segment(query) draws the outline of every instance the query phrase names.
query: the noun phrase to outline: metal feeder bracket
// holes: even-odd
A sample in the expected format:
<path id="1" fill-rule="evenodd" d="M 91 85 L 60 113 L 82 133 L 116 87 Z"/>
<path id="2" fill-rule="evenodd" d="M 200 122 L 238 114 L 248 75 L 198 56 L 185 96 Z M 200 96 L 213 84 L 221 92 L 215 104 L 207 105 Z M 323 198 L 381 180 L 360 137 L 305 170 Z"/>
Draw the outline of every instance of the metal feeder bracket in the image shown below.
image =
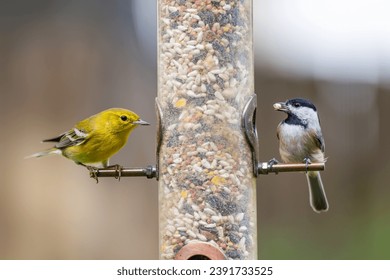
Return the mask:
<path id="1" fill-rule="evenodd" d="M 256 117 L 257 101 L 257 97 L 254 93 L 249 99 L 244 107 L 242 114 L 241 123 L 242 129 L 243 129 L 250 148 L 252 154 L 253 170 L 254 176 L 257 177 L 258 173 L 258 149 L 259 151 L 258 144 L 258 137 L 256 125 Z"/>

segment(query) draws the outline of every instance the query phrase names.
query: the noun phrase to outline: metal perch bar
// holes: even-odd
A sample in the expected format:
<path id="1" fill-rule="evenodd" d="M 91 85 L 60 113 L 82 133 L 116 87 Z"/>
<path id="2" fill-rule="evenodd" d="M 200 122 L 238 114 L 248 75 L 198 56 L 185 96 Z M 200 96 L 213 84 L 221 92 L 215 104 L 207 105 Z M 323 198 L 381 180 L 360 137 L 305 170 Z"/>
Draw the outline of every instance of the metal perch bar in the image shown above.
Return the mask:
<path id="1" fill-rule="evenodd" d="M 301 172 L 312 171 L 323 171 L 325 168 L 325 163 L 316 163 L 304 164 L 306 163 L 298 164 L 284 164 L 280 163 L 274 164 L 273 165 L 268 162 L 261 162 L 258 166 L 258 174 L 266 175 L 270 173 L 289 172 L 298 172 L 303 171 Z"/>
<path id="2" fill-rule="evenodd" d="M 265 175 L 270 173 L 289 172 L 295 172 L 318 171 L 323 171 L 325 168 L 325 163 L 316 163 L 304 164 L 306 163 L 298 164 L 288 164 L 278 163 L 273 165 L 268 162 L 260 162 L 258 166 L 258 174 Z M 99 168 L 96 173 L 96 177 L 139 177 L 156 178 L 157 170 L 156 166 L 150 165 L 144 168 L 120 168 L 116 169 L 108 168 Z"/>
<path id="3" fill-rule="evenodd" d="M 156 166 L 148 165 L 150 166 L 148 166 L 144 168 L 120 168 L 116 169 L 108 168 L 100 168 L 95 172 L 96 177 L 146 177 L 150 179 L 156 177 L 157 171 Z M 92 172 L 90 174 L 92 178 L 93 177 Z"/>

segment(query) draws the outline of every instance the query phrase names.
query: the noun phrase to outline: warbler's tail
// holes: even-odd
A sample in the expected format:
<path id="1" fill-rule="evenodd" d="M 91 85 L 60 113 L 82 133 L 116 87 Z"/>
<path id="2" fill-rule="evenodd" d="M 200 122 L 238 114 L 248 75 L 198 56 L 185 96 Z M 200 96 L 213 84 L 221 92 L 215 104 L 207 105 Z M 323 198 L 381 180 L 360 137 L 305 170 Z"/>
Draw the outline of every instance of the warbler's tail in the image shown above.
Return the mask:
<path id="1" fill-rule="evenodd" d="M 37 158 L 46 156 L 56 154 L 60 154 L 62 153 L 60 149 L 54 148 L 53 148 L 39 152 L 33 154 L 25 157 L 25 159 L 30 158 Z"/>

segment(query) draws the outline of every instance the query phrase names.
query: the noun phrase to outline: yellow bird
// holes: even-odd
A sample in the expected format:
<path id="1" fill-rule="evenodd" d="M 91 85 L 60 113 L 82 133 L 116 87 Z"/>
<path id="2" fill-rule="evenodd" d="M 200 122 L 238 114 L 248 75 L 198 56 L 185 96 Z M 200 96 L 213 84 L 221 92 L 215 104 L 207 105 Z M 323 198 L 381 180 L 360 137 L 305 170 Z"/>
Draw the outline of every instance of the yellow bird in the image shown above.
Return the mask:
<path id="1" fill-rule="evenodd" d="M 144 121 L 135 113 L 126 109 L 116 108 L 112 108 L 101 112 L 77 123 L 72 129 L 56 137 L 44 140 L 42 142 L 57 142 L 54 147 L 34 154 L 27 157 L 41 157 L 54 154 L 60 154 L 67 158 L 72 160 L 76 163 L 85 166 L 91 171 L 99 167 L 109 167 L 109 158 L 116 153 L 125 145 L 130 134 L 138 125 L 150 125 Z"/>

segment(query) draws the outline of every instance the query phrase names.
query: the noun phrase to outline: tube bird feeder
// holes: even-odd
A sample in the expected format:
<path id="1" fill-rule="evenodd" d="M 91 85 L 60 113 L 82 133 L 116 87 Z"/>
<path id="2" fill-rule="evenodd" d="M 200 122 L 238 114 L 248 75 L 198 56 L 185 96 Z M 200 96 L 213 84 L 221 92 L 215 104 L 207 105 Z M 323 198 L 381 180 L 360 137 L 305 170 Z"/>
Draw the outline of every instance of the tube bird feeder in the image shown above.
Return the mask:
<path id="1" fill-rule="evenodd" d="M 158 158 L 160 241 L 160 259 L 257 259 L 256 191 L 257 161 L 257 136 L 255 126 L 256 98 L 254 94 L 253 53 L 252 40 L 252 0 L 194 0 L 190 1 L 176 0 L 158 0 L 158 95 L 156 102 L 158 108 L 160 123 L 158 142 Z"/>

